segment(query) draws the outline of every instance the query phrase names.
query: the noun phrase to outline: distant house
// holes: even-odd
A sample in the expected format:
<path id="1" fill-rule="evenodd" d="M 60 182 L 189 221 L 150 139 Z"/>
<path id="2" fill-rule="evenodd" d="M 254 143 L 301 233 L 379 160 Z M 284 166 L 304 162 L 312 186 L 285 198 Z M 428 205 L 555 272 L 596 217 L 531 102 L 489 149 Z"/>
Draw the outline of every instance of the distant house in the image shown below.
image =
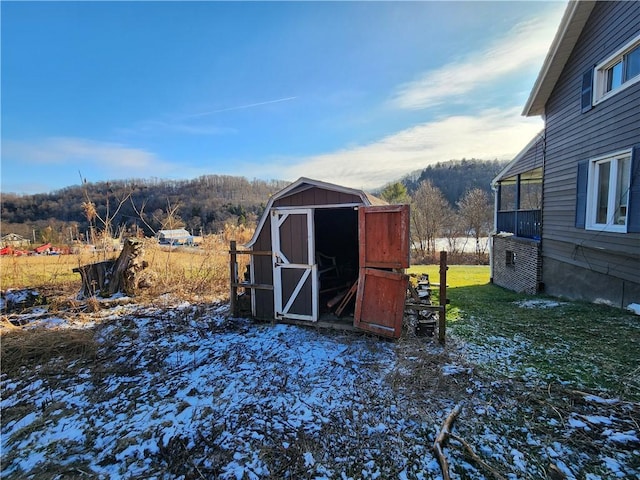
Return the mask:
<path id="1" fill-rule="evenodd" d="M 524 291 L 544 291 L 553 295 L 592 301 L 602 301 L 622 307 L 640 301 L 640 2 L 601 2 L 571 1 L 568 5 L 561 23 L 523 112 L 527 116 L 544 116 L 545 128 L 493 181 L 496 194 L 496 231 L 492 239 L 492 278 L 495 283 Z"/>
<path id="2" fill-rule="evenodd" d="M 190 234 L 187 230 L 183 229 L 173 229 L 171 230 L 161 230 L 157 232 L 156 236 L 160 244 L 169 245 L 194 245 L 194 236 Z"/>
<path id="3" fill-rule="evenodd" d="M 28 248 L 31 244 L 31 240 L 25 238 L 15 233 L 11 233 L 3 236 L 2 237 L 0 242 L 2 247 L 21 248 Z"/>

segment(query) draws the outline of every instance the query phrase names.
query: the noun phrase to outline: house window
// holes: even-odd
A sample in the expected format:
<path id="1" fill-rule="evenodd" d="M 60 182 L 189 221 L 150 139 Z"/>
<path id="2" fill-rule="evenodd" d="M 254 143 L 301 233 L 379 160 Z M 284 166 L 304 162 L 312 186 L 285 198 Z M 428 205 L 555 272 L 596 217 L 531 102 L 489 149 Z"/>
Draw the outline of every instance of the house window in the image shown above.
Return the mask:
<path id="1" fill-rule="evenodd" d="M 506 250 L 506 266 L 509 266 L 514 267 L 515 265 L 516 256 L 515 252 L 510 250 Z"/>
<path id="2" fill-rule="evenodd" d="M 499 211 L 513 211 L 517 209 L 516 200 L 516 190 L 517 186 L 515 176 L 514 178 L 502 180 L 500 183 L 499 207 Z"/>
<path id="3" fill-rule="evenodd" d="M 608 156 L 592 159 L 589 163 L 589 180 L 587 194 L 587 208 L 586 229 L 617 232 L 627 232 L 631 159 L 631 149 Z"/>
<path id="4" fill-rule="evenodd" d="M 594 104 L 598 103 L 639 81 L 640 81 L 640 34 L 604 61 L 595 67 L 594 87 L 593 96 Z"/>

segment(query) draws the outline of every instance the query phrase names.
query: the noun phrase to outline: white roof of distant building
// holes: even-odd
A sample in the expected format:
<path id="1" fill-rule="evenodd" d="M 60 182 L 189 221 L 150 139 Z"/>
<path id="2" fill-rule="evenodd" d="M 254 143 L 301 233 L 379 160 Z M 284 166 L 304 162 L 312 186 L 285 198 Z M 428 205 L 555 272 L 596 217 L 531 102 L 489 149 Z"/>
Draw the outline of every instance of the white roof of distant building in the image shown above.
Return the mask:
<path id="1" fill-rule="evenodd" d="M 157 234 L 158 236 L 169 237 L 178 237 L 191 236 L 191 234 L 185 229 L 172 229 L 170 230 L 159 230 Z"/>

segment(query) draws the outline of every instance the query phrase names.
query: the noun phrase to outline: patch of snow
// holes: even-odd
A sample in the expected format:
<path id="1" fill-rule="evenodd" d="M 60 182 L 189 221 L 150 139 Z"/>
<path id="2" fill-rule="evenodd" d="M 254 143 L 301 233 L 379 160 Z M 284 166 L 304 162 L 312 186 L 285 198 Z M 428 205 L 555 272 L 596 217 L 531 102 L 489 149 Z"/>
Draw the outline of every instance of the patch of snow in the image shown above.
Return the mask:
<path id="1" fill-rule="evenodd" d="M 581 420 L 578 419 L 574 417 L 570 417 L 567 422 L 568 425 L 573 428 L 582 428 L 588 430 L 589 428 L 587 424 Z"/>
<path id="2" fill-rule="evenodd" d="M 525 472 L 527 471 L 526 464 L 524 460 L 524 454 L 518 450 L 512 448 L 511 453 L 513 465 L 521 471 Z"/>
<path id="3" fill-rule="evenodd" d="M 305 467 L 309 467 L 314 466 L 316 462 L 312 453 L 310 452 L 305 452 L 303 455 L 304 460 L 305 464 Z"/>
<path id="4" fill-rule="evenodd" d="M 582 415 L 582 419 L 583 418 L 588 422 L 594 425 L 602 424 L 605 425 L 610 425 L 613 423 L 611 418 L 599 415 Z"/>
<path id="5" fill-rule="evenodd" d="M 21 303 L 27 301 L 31 297 L 39 297 L 39 292 L 35 290 L 27 289 L 13 290 L 15 289 L 10 289 L 5 292 L 4 297 L 6 302 L 13 303 Z"/>
<path id="6" fill-rule="evenodd" d="M 621 468 L 620 463 L 615 459 L 611 457 L 605 456 L 602 460 L 607 468 L 613 473 L 617 476 L 620 477 L 624 475 L 624 473 Z"/>
<path id="7" fill-rule="evenodd" d="M 450 364 L 446 364 L 442 366 L 442 371 L 443 375 L 455 375 L 463 373 L 471 373 L 471 369 L 467 367 L 459 366 L 461 365 Z"/>
<path id="8" fill-rule="evenodd" d="M 590 402 L 601 404 L 608 404 L 610 405 L 619 403 L 620 399 L 606 399 L 597 395 L 589 394 L 584 397 L 584 400 Z"/>
<path id="9" fill-rule="evenodd" d="M 637 315 L 640 315 L 640 304 L 636 303 L 632 303 L 628 305 L 627 305 L 626 309 L 632 312 Z"/>
<path id="10" fill-rule="evenodd" d="M 593 303 L 600 305 L 604 305 L 614 307 L 616 306 L 613 302 L 607 299 L 598 298 L 596 299 L 595 299 Z"/>
<path id="11" fill-rule="evenodd" d="M 549 300 L 543 299 L 532 299 L 530 300 L 526 300 L 515 302 L 513 303 L 521 308 L 530 309 L 540 309 L 555 308 L 564 304 L 560 302 L 556 301 Z"/>
<path id="12" fill-rule="evenodd" d="M 557 460 L 555 464 L 558 469 L 559 470 L 564 474 L 567 480 L 576 480 L 576 478 L 574 474 L 570 468 L 561 460 Z"/>
<path id="13" fill-rule="evenodd" d="M 606 430 L 602 433 L 607 436 L 609 440 L 621 444 L 640 443 L 637 433 L 633 430 L 625 432 L 618 432 L 610 430 Z"/>
<path id="14" fill-rule="evenodd" d="M 14 416 L 0 427 L 0 449 L 3 453 L 1 476 L 26 478 L 52 458 L 87 465 L 95 478 L 165 478 L 168 458 L 190 458 L 184 468 L 198 467 L 202 473 L 183 471 L 184 478 L 254 479 L 283 476 L 323 479 L 346 478 L 399 478 L 433 480 L 441 477 L 439 466 L 431 451 L 432 442 L 452 407 L 467 390 L 464 409 L 454 427 L 508 478 L 539 478 L 541 462 L 553 461 L 569 478 L 585 478 L 584 466 L 606 459 L 617 462 L 620 472 L 633 476 L 628 445 L 638 441 L 633 425 L 606 415 L 609 401 L 596 396 L 578 404 L 563 423 L 556 421 L 556 412 L 539 412 L 523 399 L 535 393 L 528 384 L 509 379 L 512 372 L 536 382 L 536 369 L 526 369 L 517 359 L 531 344 L 524 338 L 491 337 L 486 345 L 477 346 L 451 340 L 446 347 L 423 344 L 404 355 L 403 343 L 381 341 L 377 338 L 283 325 L 258 324 L 246 319 L 229 319 L 227 305 L 204 308 L 181 302 L 169 308 L 120 305 L 90 314 L 102 365 L 98 372 L 83 367 L 75 375 L 34 379 L 27 374 L 14 378 L 0 376 L 1 410 Z M 610 427 L 599 441 L 598 453 L 590 459 L 571 442 L 549 442 L 549 438 L 567 438 L 588 425 Z M 476 466 L 466 460 L 459 444 L 447 446 L 451 469 L 472 479 L 483 478 Z M 505 376 L 483 377 L 476 368 L 462 367 L 471 359 L 504 363 Z M 44 328 L 83 328 L 80 319 L 51 317 L 38 325 Z M 436 376 L 437 395 L 420 383 Z M 438 358 L 433 364 L 425 360 L 430 353 Z"/>

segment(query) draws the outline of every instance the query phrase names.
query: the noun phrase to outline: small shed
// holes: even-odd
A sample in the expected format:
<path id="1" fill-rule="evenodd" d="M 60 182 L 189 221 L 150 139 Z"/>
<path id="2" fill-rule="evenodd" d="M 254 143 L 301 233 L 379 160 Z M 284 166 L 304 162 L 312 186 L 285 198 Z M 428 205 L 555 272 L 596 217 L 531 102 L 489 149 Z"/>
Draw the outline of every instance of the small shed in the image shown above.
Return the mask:
<path id="1" fill-rule="evenodd" d="M 245 282 L 251 294 L 251 312 L 255 318 L 298 323 L 332 322 L 395 338 L 400 337 L 408 279 L 404 272 L 409 266 L 409 205 L 391 205 L 362 191 L 306 178 L 300 178 L 270 198 L 252 239 L 246 246 L 250 251 L 249 279 Z"/>

